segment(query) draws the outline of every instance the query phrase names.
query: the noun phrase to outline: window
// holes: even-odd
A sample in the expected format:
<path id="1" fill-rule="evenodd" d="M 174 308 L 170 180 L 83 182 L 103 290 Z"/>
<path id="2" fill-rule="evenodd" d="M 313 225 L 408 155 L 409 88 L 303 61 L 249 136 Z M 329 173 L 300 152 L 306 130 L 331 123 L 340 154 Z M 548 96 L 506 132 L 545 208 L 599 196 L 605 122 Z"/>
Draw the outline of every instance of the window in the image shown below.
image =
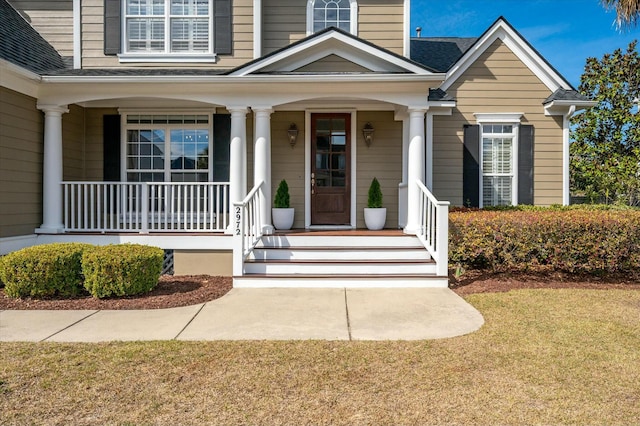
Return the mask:
<path id="1" fill-rule="evenodd" d="M 307 33 L 310 34 L 317 32 L 329 27 L 336 27 L 356 35 L 357 9 L 357 4 L 355 0 L 310 0 L 308 4 L 308 16 Z"/>
<path id="2" fill-rule="evenodd" d="M 512 124 L 483 124 L 481 128 L 481 136 L 482 146 L 481 150 L 482 190 L 482 206 L 510 205 L 515 203 L 514 191 L 516 186 L 514 170 L 516 169 L 515 164 L 516 127 Z"/>
<path id="3" fill-rule="evenodd" d="M 212 0 L 125 0 L 125 20 L 124 24 L 125 34 L 125 54 L 208 54 L 213 55 L 211 30 L 213 25 L 212 8 Z"/>
<path id="4" fill-rule="evenodd" d="M 127 115 L 126 122 L 126 180 L 130 182 L 206 182 L 210 180 L 211 173 L 209 157 L 210 149 L 210 136 L 211 132 L 209 115 Z"/>

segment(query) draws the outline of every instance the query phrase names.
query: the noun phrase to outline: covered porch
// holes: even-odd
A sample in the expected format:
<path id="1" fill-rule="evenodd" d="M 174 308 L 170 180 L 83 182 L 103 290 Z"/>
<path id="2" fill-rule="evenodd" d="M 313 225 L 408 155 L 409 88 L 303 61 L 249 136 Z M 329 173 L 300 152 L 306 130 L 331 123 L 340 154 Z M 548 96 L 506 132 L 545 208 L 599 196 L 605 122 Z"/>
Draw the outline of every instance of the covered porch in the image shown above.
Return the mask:
<path id="1" fill-rule="evenodd" d="M 446 275 L 446 212 L 448 203 L 436 200 L 431 191 L 432 127 L 429 123 L 432 115 L 450 112 L 453 102 L 429 97 L 430 90 L 439 86 L 445 75 L 433 73 L 414 63 L 341 34 L 326 33 L 221 75 L 197 71 L 146 75 L 144 70 L 45 77 L 38 108 L 44 112 L 43 221 L 37 234 L 113 233 L 214 233 L 233 236 L 234 276 L 243 276 L 246 263 L 258 243 L 274 232 L 271 216 L 272 197 L 280 180 L 287 179 L 295 212 L 295 229 L 356 229 L 363 227 L 362 213 L 367 201 L 367 191 L 373 177 L 381 181 L 385 205 L 390 211 L 385 228 L 401 229 L 404 234 L 416 236 L 439 266 L 438 275 Z M 119 147 L 115 160 L 87 179 L 65 179 L 65 135 L 70 133 L 63 115 L 80 110 L 79 115 L 92 116 L 103 135 L 94 138 L 105 148 Z M 75 133 L 89 135 L 88 123 L 76 125 Z M 326 71 L 326 57 L 336 70 Z M 365 136 L 364 129 L 374 130 L 374 136 Z"/>

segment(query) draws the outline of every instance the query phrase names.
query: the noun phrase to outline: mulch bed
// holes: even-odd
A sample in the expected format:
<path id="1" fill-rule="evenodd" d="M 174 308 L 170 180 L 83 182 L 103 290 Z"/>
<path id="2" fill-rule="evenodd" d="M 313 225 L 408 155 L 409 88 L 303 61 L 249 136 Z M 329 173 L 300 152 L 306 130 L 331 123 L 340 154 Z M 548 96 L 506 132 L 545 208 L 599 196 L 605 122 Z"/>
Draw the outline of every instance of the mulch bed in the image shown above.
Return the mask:
<path id="1" fill-rule="evenodd" d="M 158 286 L 148 294 L 117 298 L 97 299 L 88 295 L 69 299 L 11 299 L 4 294 L 4 288 L 0 288 L 0 310 L 83 310 L 159 309 L 193 305 L 210 301 L 221 297 L 232 289 L 232 278 L 204 275 L 190 276 L 171 276 L 165 275 L 160 278 Z M 640 273 L 635 276 L 622 275 L 603 278 L 555 273 L 533 274 L 500 274 L 477 271 L 469 271 L 459 278 L 450 275 L 450 287 L 461 296 L 477 293 L 500 292 L 521 289 L 546 288 L 616 289 L 640 290 Z"/>
<path id="2" fill-rule="evenodd" d="M 165 275 L 160 278 L 158 285 L 150 292 L 143 295 L 101 299 L 94 298 L 89 295 L 68 299 L 46 299 L 42 300 L 26 298 L 22 299 L 13 299 L 6 296 L 2 287 L 0 290 L 0 309 L 25 310 L 80 310 L 84 309 L 97 310 L 146 309 L 158 309 L 193 305 L 213 300 L 223 296 L 232 288 L 232 278 L 225 277 L 201 275 L 193 276 L 175 276 Z"/>

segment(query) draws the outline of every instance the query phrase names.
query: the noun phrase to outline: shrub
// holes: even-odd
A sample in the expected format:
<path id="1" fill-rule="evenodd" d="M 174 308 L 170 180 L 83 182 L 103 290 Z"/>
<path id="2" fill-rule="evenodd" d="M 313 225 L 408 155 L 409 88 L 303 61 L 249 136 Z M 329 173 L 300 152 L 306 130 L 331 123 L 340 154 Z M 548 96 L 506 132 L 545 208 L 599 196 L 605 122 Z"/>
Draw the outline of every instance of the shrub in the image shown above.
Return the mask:
<path id="1" fill-rule="evenodd" d="M 117 245 L 99 246 L 85 252 L 82 258 L 82 270 L 85 278 L 84 286 L 93 297 L 100 298 L 115 296 L 135 295 L 149 292 L 157 285 L 162 269 L 164 254 L 162 249 L 155 247 L 133 244 L 123 244 Z"/>
<path id="2" fill-rule="evenodd" d="M 290 208 L 290 198 L 288 186 L 286 180 L 283 179 L 279 184 L 275 196 L 273 206 L 275 208 Z"/>
<path id="3" fill-rule="evenodd" d="M 40 298 L 56 296 L 69 297 L 74 296 L 82 292 L 82 272 L 81 261 L 83 252 L 94 246 L 88 244 L 76 243 L 55 243 L 28 247 L 8 254 L 0 259 L 0 279 L 5 285 L 5 293 L 12 298 L 27 297 Z"/>
<path id="4" fill-rule="evenodd" d="M 640 268 L 640 210 L 624 210 L 589 208 L 554 208 L 548 209 L 535 208 L 525 210 L 487 211 L 473 210 L 450 213 L 450 263 L 468 268 L 489 269 L 496 271 L 516 271 L 549 270 L 572 273 L 586 273 L 593 274 L 633 272 Z"/>
<path id="5" fill-rule="evenodd" d="M 374 177 L 371 183 L 368 193 L 368 200 L 367 204 L 368 208 L 382 208 L 383 197 L 380 185 L 376 177 Z"/>

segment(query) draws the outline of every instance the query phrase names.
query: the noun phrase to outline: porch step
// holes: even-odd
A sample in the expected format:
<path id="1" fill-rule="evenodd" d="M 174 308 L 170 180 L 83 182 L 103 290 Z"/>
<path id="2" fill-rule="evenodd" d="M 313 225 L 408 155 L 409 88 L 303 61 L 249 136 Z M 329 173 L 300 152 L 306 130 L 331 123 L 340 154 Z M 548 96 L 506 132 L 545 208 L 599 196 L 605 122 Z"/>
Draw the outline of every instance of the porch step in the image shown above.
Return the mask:
<path id="1" fill-rule="evenodd" d="M 448 277 L 425 275 L 379 275 L 375 276 L 367 275 L 295 275 L 251 274 L 240 277 L 234 277 L 234 287 L 241 288 L 387 288 L 391 287 L 400 288 L 448 288 Z"/>
<path id="2" fill-rule="evenodd" d="M 381 275 L 406 274 L 435 274 L 436 268 L 435 262 L 428 260 L 385 261 L 381 260 L 348 260 L 326 259 L 291 260 L 281 259 L 274 260 L 269 259 L 265 260 L 249 260 L 245 262 L 245 274 L 285 274 L 289 275 L 310 274 L 319 274 L 326 275 L 328 270 L 333 274 L 356 274 Z"/>
<path id="3" fill-rule="evenodd" d="M 354 288 L 377 287 L 446 287 L 449 283 L 447 277 L 437 277 L 436 272 L 436 264 L 424 247 L 415 236 L 403 235 L 316 235 L 312 233 L 264 235 L 244 264 L 244 275 L 234 278 L 234 287 L 345 287 Z"/>
<path id="4" fill-rule="evenodd" d="M 329 246 L 327 247 L 265 247 L 255 248 L 250 256 L 250 260 L 254 261 L 261 260 L 299 260 L 322 259 L 353 260 L 364 259 L 384 261 L 407 260 L 420 260 L 427 261 L 431 257 L 424 247 L 372 247 L 366 246 L 357 247 Z"/>

